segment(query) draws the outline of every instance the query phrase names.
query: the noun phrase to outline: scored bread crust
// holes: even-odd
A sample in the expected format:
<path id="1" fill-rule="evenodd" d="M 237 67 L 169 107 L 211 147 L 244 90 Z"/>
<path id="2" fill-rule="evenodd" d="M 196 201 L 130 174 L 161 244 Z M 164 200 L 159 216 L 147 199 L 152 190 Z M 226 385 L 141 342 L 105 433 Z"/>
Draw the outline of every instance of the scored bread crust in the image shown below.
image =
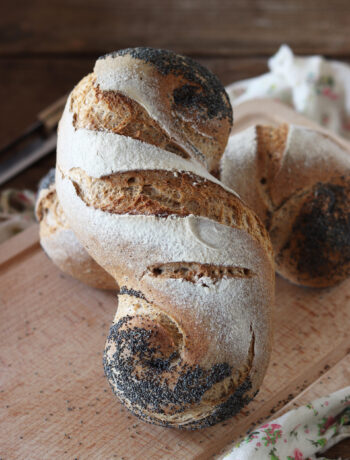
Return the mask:
<path id="1" fill-rule="evenodd" d="M 324 134 L 304 127 L 283 124 L 277 127 L 265 126 L 254 126 L 231 137 L 221 161 L 221 179 L 227 185 L 235 189 L 242 197 L 257 213 L 268 229 L 275 253 L 276 269 L 281 275 L 294 283 L 312 287 L 327 287 L 337 284 L 350 276 L 350 155 L 339 145 Z"/>
<path id="2" fill-rule="evenodd" d="M 36 217 L 40 224 L 40 228 L 39 232 L 41 245 L 47 255 L 61 271 L 86 284 L 99 289 L 110 289 L 117 290 L 118 286 L 114 278 L 95 262 L 82 246 L 69 226 L 57 197 L 55 185 L 54 181 L 40 188 L 36 202 Z"/>
<path id="3" fill-rule="evenodd" d="M 191 135 L 179 140 L 153 107 L 161 103 L 149 99 L 148 87 L 137 87 L 136 102 L 140 103 L 140 90 L 148 114 L 187 154 L 181 154 L 161 143 L 161 148 L 143 137 L 145 133 L 135 136 L 134 130 L 123 131 L 118 124 L 125 126 L 122 109 L 107 108 L 112 89 L 100 87 L 104 80 L 103 70 L 114 82 L 127 74 L 123 66 L 136 72 L 135 81 L 140 81 L 140 77 L 164 84 L 156 73 L 159 69 L 152 61 L 154 53 L 150 51 L 148 60 L 143 53 L 128 52 L 110 56 L 108 67 L 99 69 L 99 79 L 90 78 L 99 89 L 99 107 L 82 96 L 79 84 L 70 96 L 59 126 L 56 178 L 58 196 L 71 227 L 92 257 L 116 279 L 121 287 L 118 299 L 118 308 L 106 345 L 104 362 L 106 375 L 114 391 L 126 406 L 144 420 L 167 426 L 194 428 L 208 426 L 232 416 L 253 398 L 260 386 L 267 367 L 271 346 L 271 320 L 274 291 L 274 272 L 271 246 L 265 229 L 256 215 L 245 206 L 238 196 L 208 173 L 201 163 L 201 156 L 193 152 Z M 180 72 L 178 64 L 183 64 L 182 57 L 171 54 L 172 66 L 164 81 L 183 84 L 188 63 Z M 226 127 L 212 152 L 222 152 L 227 140 Z M 219 112 L 209 135 L 215 137 L 216 129 L 227 122 Z M 168 51 L 163 53 L 164 62 L 170 59 Z M 114 86 L 115 94 L 124 93 Z"/>
<path id="4" fill-rule="evenodd" d="M 232 124 L 232 110 L 228 96 L 217 77 L 199 64 L 188 57 L 178 55 L 170 51 L 150 48 L 135 48 L 122 50 L 103 56 L 96 61 L 94 71 L 98 88 L 104 92 L 114 91 L 133 99 L 135 104 L 142 106 L 158 126 L 184 151 L 201 162 L 211 173 L 218 174 L 220 158 L 225 147 Z"/>
<path id="5" fill-rule="evenodd" d="M 154 119 L 153 120 L 144 108 L 132 99 L 118 92 L 112 91 L 102 91 L 96 83 L 96 74 L 89 74 L 78 83 L 71 98 L 71 105 L 70 109 L 73 114 L 73 125 L 75 129 L 82 128 L 112 132 L 118 134 L 123 135 L 146 142 L 177 154 L 185 158 L 189 157 L 186 151 L 176 144 Z M 84 101 L 89 101 L 88 105 Z"/>

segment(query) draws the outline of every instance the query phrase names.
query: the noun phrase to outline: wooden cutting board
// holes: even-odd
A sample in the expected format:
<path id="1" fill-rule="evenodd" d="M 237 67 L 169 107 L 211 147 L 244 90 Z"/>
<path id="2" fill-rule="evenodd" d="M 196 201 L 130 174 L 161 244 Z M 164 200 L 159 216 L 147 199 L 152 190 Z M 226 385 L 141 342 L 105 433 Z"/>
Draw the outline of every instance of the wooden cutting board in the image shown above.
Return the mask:
<path id="1" fill-rule="evenodd" d="M 38 226 L 34 226 L 0 246 L 0 361 L 1 397 L 0 418 L 1 422 L 0 459 L 156 459 L 205 459 L 213 457 L 227 445 L 267 418 L 276 417 L 285 406 L 289 408 L 304 402 L 306 396 L 313 398 L 350 384 L 349 354 L 350 350 L 350 279 L 334 289 L 315 290 L 297 287 L 278 277 L 276 285 L 276 311 L 274 345 L 270 365 L 260 393 L 239 415 L 228 421 L 211 428 L 190 432 L 153 426 L 139 420 L 125 409 L 114 397 L 103 374 L 102 355 L 105 339 L 116 310 L 116 294 L 94 290 L 60 273 L 41 250 L 38 239 Z M 243 104 L 235 111 L 236 131 L 246 126 L 247 120 L 269 123 L 292 121 L 293 112 L 274 102 L 255 101 Z"/>

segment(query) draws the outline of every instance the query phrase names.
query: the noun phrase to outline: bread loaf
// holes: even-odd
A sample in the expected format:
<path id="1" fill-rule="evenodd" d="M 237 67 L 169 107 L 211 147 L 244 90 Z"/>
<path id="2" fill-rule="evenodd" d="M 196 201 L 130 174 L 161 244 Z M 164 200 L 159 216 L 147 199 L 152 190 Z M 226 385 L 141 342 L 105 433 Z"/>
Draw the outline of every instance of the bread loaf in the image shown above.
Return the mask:
<path id="1" fill-rule="evenodd" d="M 272 252 L 267 232 L 255 214 L 229 189 L 207 171 L 217 172 L 220 158 L 226 144 L 232 121 L 232 112 L 226 93 L 214 76 L 191 60 L 168 51 L 137 47 L 110 54 L 97 61 L 93 73 L 81 81 L 70 95 L 59 128 L 57 158 L 57 192 L 69 224 L 83 245 L 98 263 L 116 279 L 121 287 L 116 315 L 107 340 L 104 360 L 105 372 L 114 392 L 129 409 L 144 420 L 166 426 L 193 428 L 211 425 L 232 416 L 253 398 L 260 386 L 268 363 L 271 345 L 271 319 L 274 291 L 274 273 Z"/>
<path id="2" fill-rule="evenodd" d="M 49 172 L 42 180 L 39 186 L 38 194 L 36 202 L 36 217 L 40 224 L 40 243 L 46 254 L 61 271 L 93 287 L 103 289 L 117 289 L 117 284 L 114 278 L 95 262 L 79 242 L 70 228 L 57 198 L 55 183 L 55 170 L 53 167 Z"/>
<path id="3" fill-rule="evenodd" d="M 265 126 L 253 126 L 242 132 L 231 136 L 221 162 L 221 179 L 227 185 L 235 189 L 250 207 L 255 210 L 268 229 L 275 253 L 276 269 L 281 275 L 294 283 L 312 287 L 327 287 L 335 285 L 350 276 L 350 154 L 333 140 L 320 132 L 299 126 L 281 125 L 277 127 Z"/>

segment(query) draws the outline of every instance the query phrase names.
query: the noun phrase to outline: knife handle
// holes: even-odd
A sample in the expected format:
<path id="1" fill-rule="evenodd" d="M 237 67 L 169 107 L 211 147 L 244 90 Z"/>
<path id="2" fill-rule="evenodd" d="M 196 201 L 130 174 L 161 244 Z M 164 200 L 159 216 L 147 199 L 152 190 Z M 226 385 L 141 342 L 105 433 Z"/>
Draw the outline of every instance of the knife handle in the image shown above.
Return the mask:
<path id="1" fill-rule="evenodd" d="M 55 129 L 60 119 L 63 112 L 66 101 L 68 96 L 65 95 L 43 110 L 38 114 L 38 119 L 42 124 L 46 132 L 48 133 Z"/>

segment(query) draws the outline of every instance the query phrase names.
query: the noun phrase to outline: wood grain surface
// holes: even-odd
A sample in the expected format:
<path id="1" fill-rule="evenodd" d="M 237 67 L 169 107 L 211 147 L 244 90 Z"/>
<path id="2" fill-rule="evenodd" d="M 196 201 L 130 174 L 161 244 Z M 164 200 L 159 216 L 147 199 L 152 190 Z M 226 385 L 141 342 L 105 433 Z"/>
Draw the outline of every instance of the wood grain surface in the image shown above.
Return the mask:
<path id="1" fill-rule="evenodd" d="M 0 114 L 0 145 L 4 144 L 19 133 L 34 120 L 39 111 L 72 88 L 82 76 L 92 69 L 94 61 L 99 55 L 118 48 L 134 46 L 148 46 L 169 48 L 196 58 L 218 75 L 225 84 L 262 73 L 266 70 L 266 58 L 275 53 L 282 43 L 287 43 L 299 54 L 318 53 L 343 60 L 350 60 L 350 36 L 348 32 L 350 21 L 350 2 L 346 0 L 122 0 L 49 0 L 18 1 L 2 0 L 0 7 L 0 95 L 2 107 Z"/>
<path id="2" fill-rule="evenodd" d="M 0 355 L 1 371 L 0 416 L 2 431 L 0 455 L 3 460 L 68 458 L 139 459 L 208 459 L 229 443 L 237 439 L 256 424 L 273 415 L 287 403 L 292 401 L 323 374 L 341 363 L 349 352 L 350 300 L 350 280 L 334 289 L 320 291 L 295 287 L 281 278 L 277 279 L 275 338 L 271 362 L 262 388 L 256 399 L 235 418 L 214 427 L 192 432 L 158 427 L 142 422 L 128 412 L 114 397 L 103 374 L 102 353 L 106 336 L 116 309 L 116 294 L 95 290 L 61 274 L 48 259 L 40 248 L 37 237 L 38 228 L 34 226 L 3 245 L 0 249 L 2 256 L 0 268 L 1 316 Z M 335 372 L 332 389 L 339 389 L 348 383 L 349 373 Z"/>
<path id="3" fill-rule="evenodd" d="M 163 0 L 104 0 L 99 2 L 92 0 L 49 0 L 14 1 L 6 0 L 1 4 L 5 11 L 2 21 L 2 39 L 0 43 L 0 53 L 4 55 L 63 53 L 69 52 L 80 55 L 94 53 L 100 54 L 114 49 L 140 45 L 167 48 L 193 55 L 232 56 L 242 56 L 271 55 L 280 43 L 287 42 L 299 53 L 321 53 L 337 56 L 349 56 L 350 38 L 348 31 L 350 14 L 350 4 L 348 0 Z"/>

